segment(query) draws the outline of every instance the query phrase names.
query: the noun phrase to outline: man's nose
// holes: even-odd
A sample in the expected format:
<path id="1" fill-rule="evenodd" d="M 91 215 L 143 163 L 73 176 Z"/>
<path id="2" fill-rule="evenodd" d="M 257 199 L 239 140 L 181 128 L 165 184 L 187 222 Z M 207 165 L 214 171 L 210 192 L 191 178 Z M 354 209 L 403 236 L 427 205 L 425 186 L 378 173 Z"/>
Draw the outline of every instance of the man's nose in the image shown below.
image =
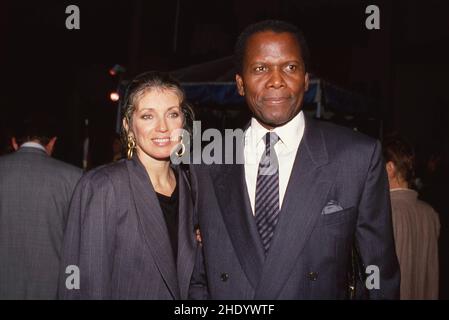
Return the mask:
<path id="1" fill-rule="evenodd" d="M 267 87 L 272 88 L 276 88 L 276 89 L 284 87 L 286 84 L 281 70 L 280 70 L 276 68 L 274 69 L 273 69 L 270 75 L 270 77 L 267 83 Z"/>

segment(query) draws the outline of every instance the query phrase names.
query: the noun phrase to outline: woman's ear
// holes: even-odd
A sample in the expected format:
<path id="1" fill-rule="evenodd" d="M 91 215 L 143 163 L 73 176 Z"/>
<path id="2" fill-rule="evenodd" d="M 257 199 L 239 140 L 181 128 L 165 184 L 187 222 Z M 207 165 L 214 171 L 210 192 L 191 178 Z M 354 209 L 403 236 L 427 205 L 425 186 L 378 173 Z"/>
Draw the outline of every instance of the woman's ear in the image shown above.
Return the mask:
<path id="1" fill-rule="evenodd" d="M 388 161 L 386 164 L 386 170 L 388 174 L 389 179 L 390 178 L 394 178 L 396 175 L 396 169 L 394 163 L 392 161 Z"/>

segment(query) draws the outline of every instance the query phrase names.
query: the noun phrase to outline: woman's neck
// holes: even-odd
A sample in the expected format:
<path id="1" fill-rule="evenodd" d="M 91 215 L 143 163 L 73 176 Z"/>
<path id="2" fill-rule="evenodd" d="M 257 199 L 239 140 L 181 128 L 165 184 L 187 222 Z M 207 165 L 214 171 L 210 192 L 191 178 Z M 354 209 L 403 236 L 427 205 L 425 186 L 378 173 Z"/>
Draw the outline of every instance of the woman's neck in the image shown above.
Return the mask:
<path id="1" fill-rule="evenodd" d="M 161 160 L 155 159 L 141 152 L 136 153 L 147 172 L 150 178 L 152 185 L 156 192 L 169 196 L 172 194 L 176 186 L 176 178 L 173 171 L 170 166 L 170 160 Z"/>
<path id="2" fill-rule="evenodd" d="M 396 189 L 400 188 L 404 189 L 409 188 L 409 186 L 407 182 L 402 179 L 395 177 L 397 178 L 391 179 L 390 184 L 390 189 Z"/>

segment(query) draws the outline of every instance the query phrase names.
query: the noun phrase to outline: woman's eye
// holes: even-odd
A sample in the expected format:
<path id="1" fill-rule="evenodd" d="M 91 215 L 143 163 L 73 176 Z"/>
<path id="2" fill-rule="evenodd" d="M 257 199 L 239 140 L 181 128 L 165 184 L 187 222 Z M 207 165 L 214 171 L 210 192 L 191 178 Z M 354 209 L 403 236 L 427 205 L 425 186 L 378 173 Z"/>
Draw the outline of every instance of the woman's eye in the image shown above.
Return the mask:
<path id="1" fill-rule="evenodd" d="M 169 117 L 174 118 L 175 118 L 179 117 L 179 113 L 177 112 L 173 112 L 169 114 Z"/>
<path id="2" fill-rule="evenodd" d="M 143 115 L 141 118 L 145 120 L 149 120 L 153 118 L 153 116 L 151 115 Z"/>

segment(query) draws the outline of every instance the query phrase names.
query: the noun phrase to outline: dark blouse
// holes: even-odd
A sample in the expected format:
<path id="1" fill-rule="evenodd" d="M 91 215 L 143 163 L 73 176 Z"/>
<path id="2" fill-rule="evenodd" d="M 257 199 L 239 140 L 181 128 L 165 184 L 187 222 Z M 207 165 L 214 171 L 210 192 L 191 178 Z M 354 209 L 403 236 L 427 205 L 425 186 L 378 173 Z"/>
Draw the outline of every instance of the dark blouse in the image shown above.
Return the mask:
<path id="1" fill-rule="evenodd" d="M 161 208 L 164 216 L 167 227 L 173 253 L 175 261 L 175 263 L 177 259 L 178 243 L 178 221 L 179 203 L 178 178 L 176 175 L 176 186 L 171 196 L 167 196 L 156 192 L 159 202 Z"/>

